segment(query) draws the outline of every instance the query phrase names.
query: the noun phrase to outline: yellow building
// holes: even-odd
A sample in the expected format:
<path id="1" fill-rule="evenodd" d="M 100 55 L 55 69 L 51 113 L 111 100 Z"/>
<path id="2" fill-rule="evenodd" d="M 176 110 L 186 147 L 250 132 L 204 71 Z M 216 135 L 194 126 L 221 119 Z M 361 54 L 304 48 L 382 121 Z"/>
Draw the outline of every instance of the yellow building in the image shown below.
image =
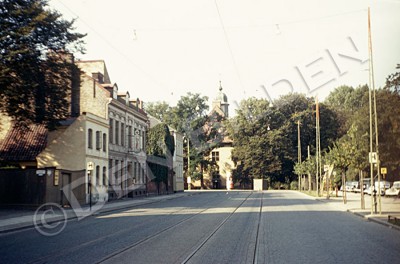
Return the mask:
<path id="1" fill-rule="evenodd" d="M 209 155 L 203 158 L 216 162 L 216 167 L 213 173 L 206 171 L 203 174 L 203 187 L 207 189 L 233 189 L 232 175 L 232 171 L 234 168 L 234 163 L 232 159 L 233 141 L 228 137 L 224 136 L 221 142 L 218 143 L 218 147 L 212 149 Z M 213 101 L 211 110 L 208 116 L 212 116 L 216 114 L 222 117 L 222 120 L 228 119 L 229 115 L 229 106 L 228 99 L 225 93 L 223 93 L 223 89 L 220 82 L 219 92 Z M 200 180 L 195 181 L 191 183 L 194 188 L 200 188 L 201 186 Z"/>

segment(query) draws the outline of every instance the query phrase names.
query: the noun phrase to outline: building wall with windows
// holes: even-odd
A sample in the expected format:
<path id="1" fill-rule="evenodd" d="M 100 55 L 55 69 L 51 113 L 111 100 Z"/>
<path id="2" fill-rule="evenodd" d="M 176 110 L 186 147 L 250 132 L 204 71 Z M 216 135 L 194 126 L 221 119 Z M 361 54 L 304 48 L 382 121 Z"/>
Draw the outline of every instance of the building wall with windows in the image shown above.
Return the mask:
<path id="1" fill-rule="evenodd" d="M 60 178 L 58 181 L 61 189 L 67 186 L 71 186 L 70 193 L 63 193 L 62 202 L 67 204 L 72 194 L 81 203 L 89 203 L 89 193 L 92 193 L 92 202 L 108 200 L 108 133 L 107 108 L 109 101 L 109 91 L 102 86 L 103 80 L 110 80 L 103 61 L 97 61 L 93 73 L 85 71 L 85 67 L 91 64 L 81 61 L 77 61 L 76 64 L 80 69 L 79 78 L 79 87 L 73 87 L 73 92 L 76 93 L 70 103 L 74 106 L 74 112 L 77 116 L 61 122 L 57 130 L 48 132 L 48 143 L 46 148 L 37 158 L 38 164 L 38 168 L 44 168 L 49 167 L 54 168 Z M 93 171 L 88 172 L 87 167 L 88 161 L 93 163 Z M 91 183 L 91 192 L 89 192 L 89 180 Z M 75 186 L 80 190 L 74 193 Z"/>
<path id="2" fill-rule="evenodd" d="M 108 140 L 109 144 L 109 152 L 110 198 L 120 198 L 126 196 L 146 195 L 147 174 L 146 167 L 146 156 L 145 148 L 146 144 L 147 116 L 142 107 L 142 103 L 138 100 L 131 100 L 129 92 L 120 92 L 117 85 L 107 86 L 107 88 L 110 92 L 110 103 L 108 107 L 109 136 Z"/>
<path id="3" fill-rule="evenodd" d="M 126 92 L 121 92 L 116 84 L 112 84 L 104 60 L 92 60 L 90 61 L 80 61 L 76 63 L 86 75 L 88 80 L 92 80 L 92 83 L 86 81 L 83 85 L 85 86 L 81 93 L 81 98 L 96 98 L 96 100 L 102 107 L 95 105 L 90 101 L 85 101 L 81 106 L 81 111 L 89 111 L 105 118 L 107 123 L 108 129 L 107 135 L 108 157 L 107 166 L 109 199 L 119 198 L 129 195 L 142 195 L 146 193 L 146 155 L 145 151 L 147 124 L 147 116 L 143 109 L 143 103 L 137 99 L 131 99 L 130 94 Z M 108 93 L 101 93 L 95 87 L 98 86 Z M 94 138 L 96 138 L 95 132 L 93 129 Z M 102 139 L 103 144 L 106 142 Z"/>
<path id="4" fill-rule="evenodd" d="M 218 170 L 219 174 L 216 178 L 215 175 L 205 175 L 205 180 L 210 188 L 227 188 L 228 182 L 232 176 L 232 171 L 234 167 L 234 164 L 231 157 L 233 148 L 230 143 L 218 148 L 213 149 L 210 154 L 210 158 L 215 161 L 218 166 Z"/>

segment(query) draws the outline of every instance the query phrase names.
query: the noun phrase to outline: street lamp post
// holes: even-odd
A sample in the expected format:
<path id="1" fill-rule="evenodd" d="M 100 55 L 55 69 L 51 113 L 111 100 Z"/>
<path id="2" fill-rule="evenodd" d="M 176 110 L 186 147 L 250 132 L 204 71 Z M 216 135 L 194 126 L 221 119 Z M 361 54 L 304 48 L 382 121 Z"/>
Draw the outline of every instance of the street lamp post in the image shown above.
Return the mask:
<path id="1" fill-rule="evenodd" d="M 187 151 L 188 149 L 187 156 L 188 163 L 187 172 L 187 178 L 188 190 L 191 190 L 191 184 L 190 167 L 190 144 L 189 137 L 185 136 L 184 135 L 184 139 L 187 143 Z"/>

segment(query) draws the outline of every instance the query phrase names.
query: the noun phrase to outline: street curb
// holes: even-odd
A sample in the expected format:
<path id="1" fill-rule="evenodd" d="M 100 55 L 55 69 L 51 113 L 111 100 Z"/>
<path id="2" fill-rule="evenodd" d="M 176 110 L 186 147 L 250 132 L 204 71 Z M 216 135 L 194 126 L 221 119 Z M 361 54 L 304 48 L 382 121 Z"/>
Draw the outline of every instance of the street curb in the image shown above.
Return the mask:
<path id="1" fill-rule="evenodd" d="M 376 219 L 372 217 L 368 217 L 368 216 L 358 212 L 355 212 L 350 209 L 346 209 L 345 208 L 346 212 L 352 213 L 352 214 L 363 218 L 368 220 L 369 221 L 383 225 L 392 229 L 397 229 L 395 230 L 400 231 L 400 226 L 395 225 L 388 222 L 386 222 L 382 220 Z M 317 197 L 309 196 L 314 198 L 314 200 L 324 203 L 328 203 L 329 201 L 329 199 L 321 199 L 321 197 Z"/>
<path id="2" fill-rule="evenodd" d="M 400 226 L 395 225 L 388 222 L 371 217 L 368 217 L 368 216 L 361 213 L 351 211 L 350 209 L 347 209 L 347 212 L 351 213 L 355 215 L 363 218 L 368 220 L 369 221 L 377 223 L 383 225 L 392 229 L 396 229 L 396 230 L 400 231 Z"/>
<path id="3" fill-rule="evenodd" d="M 127 204 L 119 206 L 112 208 L 108 208 L 100 209 L 99 211 L 92 214 L 89 216 L 96 216 L 100 214 L 107 213 L 114 211 L 116 211 L 127 208 L 132 208 L 144 205 L 151 204 L 163 201 L 171 200 L 189 196 L 200 194 L 200 193 L 180 193 L 177 195 L 169 195 L 153 196 L 156 197 L 160 197 L 160 199 L 146 200 L 132 204 Z M 0 227 L 0 234 L 5 234 L 17 231 L 34 228 L 35 226 L 32 215 L 32 220 L 29 222 L 14 224 L 4 228 Z M 65 221 L 70 221 L 79 217 L 72 211 L 69 216 L 67 212 L 67 219 L 53 219 L 46 222 L 49 224 Z"/>

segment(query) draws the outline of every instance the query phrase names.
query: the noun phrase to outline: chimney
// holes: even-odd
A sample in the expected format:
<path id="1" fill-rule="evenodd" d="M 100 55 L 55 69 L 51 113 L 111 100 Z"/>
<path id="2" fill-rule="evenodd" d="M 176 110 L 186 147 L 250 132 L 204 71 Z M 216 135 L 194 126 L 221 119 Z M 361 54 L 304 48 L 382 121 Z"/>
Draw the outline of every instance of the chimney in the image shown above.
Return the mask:
<path id="1" fill-rule="evenodd" d="M 96 73 L 92 73 L 92 77 L 99 83 L 103 84 L 104 82 L 104 77 L 102 73 L 98 72 Z"/>

